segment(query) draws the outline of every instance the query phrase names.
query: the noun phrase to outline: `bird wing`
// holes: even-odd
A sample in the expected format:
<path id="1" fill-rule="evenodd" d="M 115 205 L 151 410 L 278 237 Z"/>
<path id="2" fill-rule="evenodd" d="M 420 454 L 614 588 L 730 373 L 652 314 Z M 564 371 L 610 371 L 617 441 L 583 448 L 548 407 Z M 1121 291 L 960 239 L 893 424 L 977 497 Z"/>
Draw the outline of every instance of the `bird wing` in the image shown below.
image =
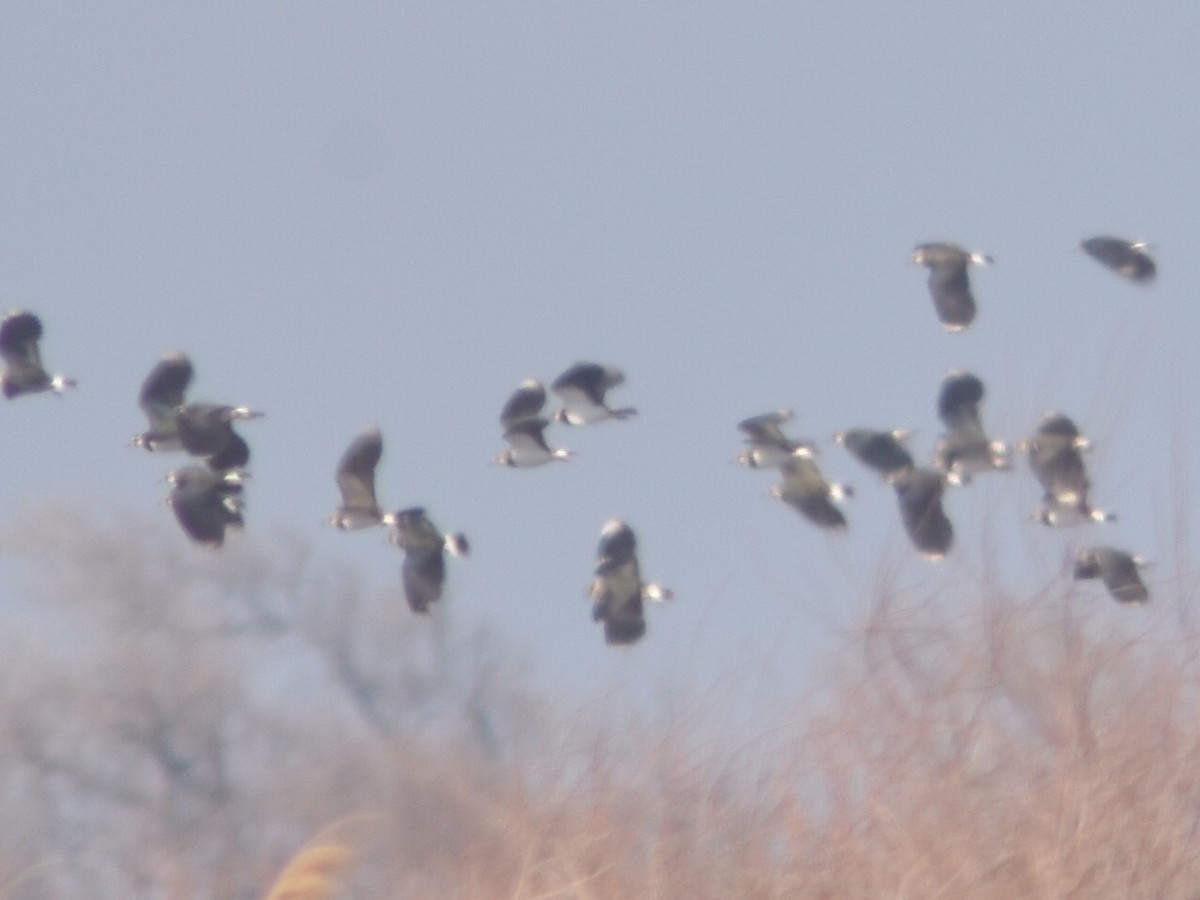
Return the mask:
<path id="1" fill-rule="evenodd" d="M 226 505 L 219 476 L 202 466 L 190 466 L 172 473 L 177 482 L 168 499 L 182 528 L 194 542 L 218 547 L 223 543 L 225 528 L 233 516 L 240 524 L 240 515 Z"/>
<path id="2" fill-rule="evenodd" d="M 430 604 L 440 599 L 445 581 L 445 560 L 443 551 L 440 544 L 432 548 L 426 545 L 407 547 L 401 569 L 404 592 L 410 608 L 416 613 L 426 613 Z"/>
<path id="3" fill-rule="evenodd" d="M 20 380 L 45 378 L 45 370 L 42 364 L 38 342 L 43 334 L 42 325 L 39 318 L 32 313 L 23 311 L 9 313 L 0 324 L 0 356 L 12 372 Z"/>
<path id="4" fill-rule="evenodd" d="M 544 406 L 546 398 L 545 389 L 541 383 L 532 378 L 522 382 L 510 397 L 503 408 L 500 417 L 500 423 L 505 429 L 509 429 L 518 423 L 525 420 L 538 418 Z"/>
<path id="5" fill-rule="evenodd" d="M 220 451 L 206 457 L 207 464 L 214 469 L 222 472 L 247 467 L 250 456 L 250 449 L 246 441 L 232 429 L 232 425 L 230 423 L 227 441 Z"/>
<path id="6" fill-rule="evenodd" d="M 503 437 L 519 455 L 527 454 L 531 456 L 540 455 L 551 452 L 550 448 L 545 439 L 544 433 L 549 424 L 547 419 L 538 417 L 520 421 L 508 428 L 504 433 Z"/>
<path id="7" fill-rule="evenodd" d="M 983 382 L 976 376 L 963 372 L 953 372 L 944 379 L 939 393 L 938 404 L 938 415 L 946 426 L 953 429 L 965 420 L 979 423 L 979 411 L 978 406 L 984 396 Z"/>
<path id="8" fill-rule="evenodd" d="M 593 601 L 592 616 L 594 621 L 603 621 L 605 628 L 605 639 L 608 644 L 627 644 L 637 641 L 645 632 L 639 567 L 635 556 L 631 554 L 626 560 L 618 561 L 611 557 L 601 559 L 598 563 L 589 594 Z"/>
<path id="9" fill-rule="evenodd" d="M 230 407 L 210 403 L 195 402 L 185 404 L 178 409 L 176 416 L 176 422 L 182 446 L 188 454 L 206 458 L 221 453 L 233 437 L 234 433 L 228 414 Z"/>
<path id="10" fill-rule="evenodd" d="M 842 444 L 865 465 L 885 475 L 898 471 L 915 468 L 915 461 L 909 452 L 897 438 L 890 432 L 861 429 L 854 429 L 843 434 Z"/>
<path id="11" fill-rule="evenodd" d="M 1156 275 L 1156 264 L 1142 246 L 1130 241 L 1112 237 L 1102 236 L 1086 240 L 1079 245 L 1089 255 L 1111 270 L 1133 281 L 1144 282 L 1152 280 Z"/>
<path id="12" fill-rule="evenodd" d="M 1137 563 L 1131 554 L 1112 548 L 1101 548 L 1097 553 L 1101 571 L 1101 576 L 1107 589 L 1116 600 L 1123 602 L 1146 602 L 1149 598 L 1148 592 L 1139 575 Z"/>
<path id="13" fill-rule="evenodd" d="M 778 410 L 746 418 L 738 423 L 737 427 L 747 435 L 748 442 L 758 444 L 766 444 L 774 446 L 784 446 L 790 442 L 782 430 L 781 425 L 792 417 L 791 410 Z"/>
<path id="14" fill-rule="evenodd" d="M 575 404 L 586 405 L 604 405 L 604 396 L 607 389 L 624 381 L 624 376 L 620 371 L 606 368 L 595 363 L 577 363 L 560 375 L 552 384 L 551 389 L 569 405 Z"/>
<path id="15" fill-rule="evenodd" d="M 633 562 L 636 568 L 636 538 L 631 528 L 620 520 L 612 519 L 607 522 L 602 530 L 601 537 L 597 552 L 596 573 Z"/>
<path id="16" fill-rule="evenodd" d="M 1039 423 L 1035 439 L 1044 436 L 1066 438 L 1073 440 L 1080 437 L 1081 433 L 1072 419 L 1061 413 L 1048 413 Z"/>
<path id="17" fill-rule="evenodd" d="M 970 288 L 966 260 L 959 262 L 949 262 L 933 266 L 930 271 L 928 287 L 939 319 L 948 330 L 961 330 L 971 324 L 976 314 L 976 303 Z"/>
<path id="18" fill-rule="evenodd" d="M 152 431 L 172 427 L 177 409 L 184 404 L 185 392 L 193 376 L 193 367 L 188 357 L 181 352 L 172 352 L 163 356 L 143 382 L 139 395 L 139 405 L 147 417 Z"/>
<path id="19" fill-rule="evenodd" d="M 953 541 L 953 529 L 941 503 L 944 481 L 940 473 L 924 470 L 914 470 L 903 473 L 894 484 L 899 502 L 903 524 L 912 542 L 922 554 L 932 558 L 944 556 L 949 550 Z"/>
<path id="20" fill-rule="evenodd" d="M 371 427 L 354 439 L 341 458 L 337 467 L 336 480 L 343 499 L 343 507 L 355 509 L 374 509 L 377 505 L 375 489 L 375 472 L 382 455 L 382 436 L 378 428 Z"/>
<path id="21" fill-rule="evenodd" d="M 803 457 L 791 457 L 781 467 L 785 481 L 779 486 L 779 497 L 817 525 L 828 528 L 846 528 L 846 518 L 832 501 L 830 486 L 811 459 Z"/>
<path id="22" fill-rule="evenodd" d="M 1048 500 L 1059 502 L 1085 503 L 1090 484 L 1082 455 L 1071 440 L 1052 435 L 1041 435 L 1031 443 L 1029 455 L 1031 469 L 1046 493 Z"/>

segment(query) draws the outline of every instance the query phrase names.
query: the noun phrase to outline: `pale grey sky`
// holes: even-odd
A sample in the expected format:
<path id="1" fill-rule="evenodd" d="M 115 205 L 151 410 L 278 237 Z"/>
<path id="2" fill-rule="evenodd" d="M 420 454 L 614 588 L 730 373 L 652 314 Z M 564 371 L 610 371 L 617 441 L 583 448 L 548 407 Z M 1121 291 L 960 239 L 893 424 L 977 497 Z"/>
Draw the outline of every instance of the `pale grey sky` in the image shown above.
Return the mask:
<path id="1" fill-rule="evenodd" d="M 1197 372 L 1199 11 L 1193 3 L 992 4 L 578 3 L 6 4 L 0 11 L 0 307 L 27 307 L 44 317 L 46 361 L 81 381 L 72 397 L 30 397 L 2 406 L 0 510 L 7 518 L 48 495 L 142 511 L 176 532 L 160 478 L 178 459 L 145 455 L 126 443 L 143 425 L 135 400 L 140 381 L 166 349 L 185 349 L 196 363 L 195 398 L 252 404 L 269 415 L 242 430 L 253 447 L 248 533 L 285 525 L 399 593 L 399 557 L 379 532 L 339 535 L 319 525 L 337 500 L 332 468 L 352 436 L 374 421 L 386 436 L 379 491 L 389 506 L 425 505 L 436 522 L 471 536 L 474 558 L 450 564 L 450 601 L 459 617 L 490 620 L 532 655 L 545 682 L 583 698 L 625 686 L 738 681 L 751 694 L 794 691 L 826 636 L 854 623 L 882 579 L 919 591 L 970 589 L 994 554 L 1005 581 L 1021 590 L 1053 578 L 1070 546 L 1097 538 L 1158 558 L 1155 607 L 1112 611 L 1145 628 L 1173 612 L 1179 577 L 1172 549 L 1177 486 L 1200 484 L 1191 388 Z M 827 439 L 845 425 L 911 426 L 920 457 L 933 448 L 937 384 L 952 365 L 978 373 L 989 387 L 984 419 L 998 437 L 1021 438 L 1048 408 L 1070 413 L 1093 439 L 1094 500 L 1121 515 L 1116 525 L 1062 534 L 1024 522 L 1040 494 L 1024 463 L 948 499 L 958 549 L 940 566 L 925 562 L 907 545 L 890 491 Z M 619 365 L 629 379 L 614 398 L 641 410 L 637 420 L 552 435 L 578 453 L 572 464 L 510 472 L 487 465 L 502 444 L 496 418 L 509 392 L 527 375 L 548 380 L 581 358 Z M 847 535 L 830 538 L 765 496 L 772 476 L 737 469 L 738 419 L 782 405 L 796 408 L 795 433 L 823 439 L 826 475 L 855 485 Z M 630 652 L 606 649 L 584 598 L 601 523 L 618 514 L 637 530 L 645 574 L 675 588 L 677 602 L 651 611 L 647 638 Z M 934 317 L 922 271 L 906 263 L 914 243 L 946 238 L 995 256 L 995 267 L 974 274 L 981 313 L 967 334 L 944 334 Z M 1072 249 L 1097 232 L 1152 241 L 1161 277 L 1147 289 L 1127 284 Z"/>

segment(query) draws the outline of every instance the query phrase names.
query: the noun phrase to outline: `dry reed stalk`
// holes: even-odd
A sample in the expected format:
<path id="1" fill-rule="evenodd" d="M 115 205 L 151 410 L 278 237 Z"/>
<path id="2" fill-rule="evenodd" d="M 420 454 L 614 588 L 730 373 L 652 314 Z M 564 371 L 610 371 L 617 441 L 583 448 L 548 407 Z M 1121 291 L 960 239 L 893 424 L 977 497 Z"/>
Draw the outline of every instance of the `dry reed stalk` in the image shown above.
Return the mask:
<path id="1" fill-rule="evenodd" d="M 348 866 L 351 856 L 349 849 L 340 844 L 317 844 L 302 850 L 288 862 L 266 895 L 264 900 L 329 900 L 336 885 L 336 877 Z"/>

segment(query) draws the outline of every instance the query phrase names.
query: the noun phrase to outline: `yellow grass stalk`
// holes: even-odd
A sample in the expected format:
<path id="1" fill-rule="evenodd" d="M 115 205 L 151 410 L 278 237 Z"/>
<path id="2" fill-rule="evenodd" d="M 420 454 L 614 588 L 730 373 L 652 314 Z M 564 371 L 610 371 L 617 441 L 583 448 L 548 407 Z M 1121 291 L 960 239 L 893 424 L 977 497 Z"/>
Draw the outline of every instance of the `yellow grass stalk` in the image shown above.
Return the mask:
<path id="1" fill-rule="evenodd" d="M 349 863 L 351 856 L 349 849 L 340 844 L 318 844 L 302 850 L 288 862 L 266 895 L 265 900 L 329 900 L 336 885 L 336 878 Z"/>

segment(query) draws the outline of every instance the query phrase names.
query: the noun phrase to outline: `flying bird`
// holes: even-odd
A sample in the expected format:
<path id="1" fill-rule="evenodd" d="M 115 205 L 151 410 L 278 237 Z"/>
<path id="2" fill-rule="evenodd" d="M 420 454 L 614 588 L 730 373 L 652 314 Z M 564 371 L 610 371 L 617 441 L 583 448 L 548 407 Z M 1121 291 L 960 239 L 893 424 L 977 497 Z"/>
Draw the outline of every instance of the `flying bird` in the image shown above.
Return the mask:
<path id="1" fill-rule="evenodd" d="M 6 315 L 0 325 L 0 358 L 4 363 L 4 370 L 0 374 L 0 389 L 7 400 L 25 394 L 52 391 L 60 395 L 67 389 L 75 386 L 76 381 L 61 374 L 51 375 L 44 368 L 41 358 L 39 342 L 43 334 L 43 329 L 40 319 L 33 313 L 26 311 L 13 311 Z"/>
<path id="2" fill-rule="evenodd" d="M 953 528 L 943 508 L 942 499 L 945 482 L 945 474 L 934 470 L 921 468 L 899 470 L 891 479 L 899 502 L 903 525 L 912 543 L 927 559 L 939 559 L 949 551 L 953 542 Z"/>
<path id="3" fill-rule="evenodd" d="M 808 451 L 800 448 L 780 466 L 785 480 L 771 488 L 770 495 L 787 503 L 812 522 L 824 528 L 835 529 L 846 529 L 846 519 L 835 503 L 853 495 L 853 489 L 847 485 L 826 482 Z"/>
<path id="4" fill-rule="evenodd" d="M 381 520 L 392 529 L 390 541 L 405 552 L 401 570 L 404 592 L 410 608 L 417 613 L 427 613 L 430 605 L 441 598 L 446 577 L 445 552 L 458 556 L 466 556 L 469 552 L 469 544 L 464 534 L 443 534 L 429 519 L 424 508 L 413 507 L 393 513 L 385 514 Z"/>
<path id="5" fill-rule="evenodd" d="M 202 458 L 214 469 L 223 471 L 247 466 L 250 455 L 249 445 L 233 428 L 233 421 L 260 418 L 264 414 L 242 406 L 235 407 L 205 402 L 191 402 L 180 407 L 176 415 L 176 424 L 182 448 L 190 455 Z"/>
<path id="6" fill-rule="evenodd" d="M 1101 578 L 1111 596 L 1121 602 L 1143 603 L 1148 601 L 1149 594 L 1139 575 L 1138 570 L 1148 564 L 1143 558 L 1109 546 L 1095 546 L 1080 550 L 1075 561 L 1073 575 L 1076 580 Z"/>
<path id="7" fill-rule="evenodd" d="M 929 268 L 928 288 L 939 319 L 947 330 L 954 332 L 963 330 L 971 324 L 976 314 L 976 304 L 968 279 L 968 265 L 991 265 L 991 257 L 965 250 L 953 244 L 936 242 L 917 245 L 910 257 L 911 262 Z"/>
<path id="8" fill-rule="evenodd" d="M 784 408 L 743 419 L 737 426 L 746 436 L 745 442 L 750 446 L 736 458 L 738 463 L 753 468 L 777 468 L 787 462 L 797 450 L 806 449 L 815 452 L 810 442 L 793 439 L 784 434 L 781 425 L 793 417 L 792 410 Z"/>
<path id="9" fill-rule="evenodd" d="M 330 525 L 343 530 L 354 530 L 382 524 L 384 513 L 377 502 L 375 490 L 375 470 L 381 458 L 383 446 L 381 433 L 378 427 L 372 425 L 356 437 L 341 457 L 336 472 L 336 481 L 342 497 L 342 503 L 328 519 Z"/>
<path id="10" fill-rule="evenodd" d="M 152 451 L 185 451 L 190 455 L 204 459 L 212 469 L 223 471 L 244 467 L 249 462 L 250 450 L 246 442 L 233 428 L 233 421 L 262 417 L 261 413 L 242 406 L 236 407 L 204 402 L 185 402 L 186 393 L 194 374 L 194 368 L 187 354 L 173 350 L 163 356 L 144 380 L 139 395 L 139 404 L 148 421 L 148 429 L 132 439 L 133 444 Z"/>
<path id="11" fill-rule="evenodd" d="M 984 384 L 976 375 L 953 369 L 943 380 L 938 399 L 938 415 L 947 430 L 935 447 L 934 466 L 947 474 L 948 483 L 963 484 L 970 480 L 971 475 L 989 470 L 1011 468 L 1009 447 L 1004 442 L 989 440 L 982 424 L 979 407 L 984 395 Z"/>
<path id="12" fill-rule="evenodd" d="M 605 399 L 607 391 L 623 383 L 625 379 L 624 374 L 618 369 L 591 363 L 581 362 L 570 367 L 552 383 L 551 389 L 563 401 L 563 406 L 555 415 L 556 420 L 573 426 L 593 424 L 609 419 L 626 419 L 636 414 L 636 410 L 630 407 L 616 408 L 608 406 Z"/>
<path id="13" fill-rule="evenodd" d="M 172 489 L 166 502 L 172 507 L 181 526 L 192 540 L 203 545 L 218 547 L 222 545 L 227 527 L 241 528 L 243 524 L 243 482 L 241 474 L 233 472 L 218 472 L 204 465 L 194 464 L 171 471 L 166 478 Z"/>
<path id="14" fill-rule="evenodd" d="M 550 424 L 548 419 L 541 417 L 523 419 L 509 426 L 503 435 L 510 447 L 494 457 L 493 461 L 498 465 L 521 468 L 536 467 L 555 460 L 568 461 L 573 457 L 572 451 L 562 448 L 551 448 L 545 439 L 545 430 Z"/>
<path id="15" fill-rule="evenodd" d="M 1156 264 L 1147 251 L 1147 245 L 1143 242 L 1135 242 L 1109 236 L 1097 236 L 1084 241 L 1078 246 L 1090 256 L 1111 270 L 1134 282 L 1147 283 L 1155 279 L 1157 271 Z"/>
<path id="16" fill-rule="evenodd" d="M 178 409 L 184 404 L 186 390 L 193 376 L 193 365 L 185 353 L 173 351 L 164 355 L 151 371 L 144 381 L 139 394 L 139 404 L 148 421 L 148 430 L 132 438 L 135 445 L 153 451 L 176 451 L 182 449 L 177 422 Z"/>
<path id="17" fill-rule="evenodd" d="M 633 644 L 642 637 L 646 629 L 643 611 L 643 601 L 664 601 L 673 598 L 673 592 L 656 583 L 642 581 L 636 553 L 636 540 L 632 529 L 622 521 L 614 518 L 605 523 L 602 529 L 593 580 L 589 592 L 593 602 L 592 615 L 593 621 L 604 623 L 605 639 L 608 645 Z"/>
<path id="18" fill-rule="evenodd" d="M 546 441 L 545 431 L 551 422 L 541 414 L 546 401 L 546 391 L 537 379 L 529 378 L 522 381 L 503 407 L 499 420 L 504 430 L 503 437 L 509 443 L 509 448 L 496 455 L 492 462 L 507 467 L 529 468 L 539 466 L 554 460 L 568 461 L 574 456 L 571 451 L 559 448 L 551 448 Z"/>
<path id="19" fill-rule="evenodd" d="M 1022 442 L 1021 447 L 1028 455 L 1031 469 L 1044 490 L 1043 506 L 1034 516 L 1035 520 L 1054 526 L 1067 526 L 1089 521 L 1101 522 L 1114 520 L 1116 516 L 1091 506 L 1089 499 L 1090 484 L 1082 454 L 1089 444 L 1071 419 L 1060 413 L 1049 413 L 1042 418 L 1034 436 Z"/>
<path id="20" fill-rule="evenodd" d="M 915 467 L 914 459 L 904 445 L 912 434 L 906 430 L 885 431 L 863 428 L 856 428 L 840 431 L 833 438 L 863 464 L 877 471 L 889 480 L 897 474 Z"/>

